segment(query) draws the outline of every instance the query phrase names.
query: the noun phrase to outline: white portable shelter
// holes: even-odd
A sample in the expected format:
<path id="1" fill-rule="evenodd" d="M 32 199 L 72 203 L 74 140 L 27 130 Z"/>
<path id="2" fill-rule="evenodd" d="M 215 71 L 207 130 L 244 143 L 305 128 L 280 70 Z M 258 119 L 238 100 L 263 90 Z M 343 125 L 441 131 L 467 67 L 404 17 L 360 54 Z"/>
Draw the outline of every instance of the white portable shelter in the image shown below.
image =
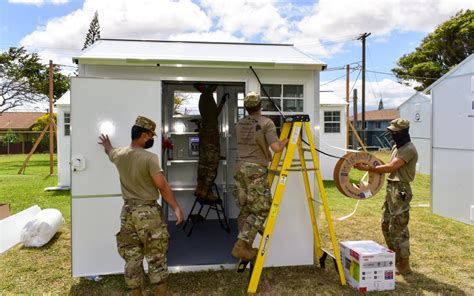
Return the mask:
<path id="1" fill-rule="evenodd" d="M 58 159 L 57 163 L 58 167 L 58 188 L 66 188 L 70 187 L 70 179 L 71 175 L 70 170 L 70 103 L 70 91 L 67 91 L 55 103 L 56 108 L 57 112 L 57 131 L 58 135 L 57 139 L 58 143 L 57 153 Z"/>
<path id="2" fill-rule="evenodd" d="M 432 102 L 432 180 L 431 184 L 432 194 L 432 209 L 434 213 L 469 224 L 474 225 L 474 101 L 474 53 L 426 89 L 431 90 Z"/>
<path id="3" fill-rule="evenodd" d="M 418 152 L 418 156 L 417 171 L 423 174 L 431 174 L 431 151 L 432 147 L 431 142 L 431 96 L 420 92 L 417 92 L 409 98 L 398 107 L 400 113 L 400 117 L 408 119 L 410 122 L 410 137 Z"/>
<path id="4" fill-rule="evenodd" d="M 115 234 L 119 229 L 119 216 L 122 204 L 118 174 L 96 141 L 100 133 L 108 133 L 114 146 L 124 146 L 130 144 L 130 129 L 137 115 L 149 117 L 157 122 L 157 133 L 172 139 L 174 144 L 173 161 L 163 153 L 162 164 L 178 201 L 187 215 L 194 199 L 193 192 L 197 159 L 192 155 L 194 130 L 188 119 L 193 116 L 173 116 L 173 96 L 180 92 L 192 92 L 192 82 L 218 83 L 217 95 L 218 99 L 226 92 L 231 93 L 220 119 L 221 129 L 221 145 L 227 153 L 219 168 L 218 185 L 224 198 L 228 218 L 235 221 L 238 211 L 232 198 L 233 170 L 235 155 L 235 141 L 234 126 L 242 106 L 241 100 L 247 91 L 260 90 L 260 86 L 250 67 L 257 72 L 262 83 L 270 85 L 271 95 L 288 113 L 309 113 L 314 127 L 319 114 L 319 73 L 326 67 L 323 63 L 299 51 L 291 45 L 123 40 L 101 39 L 73 60 L 79 65 L 78 78 L 72 78 L 71 91 L 72 229 L 72 276 L 82 276 L 117 273 L 123 272 L 123 262 L 116 251 Z M 313 238 L 310 218 L 301 174 L 294 173 L 290 176 L 286 191 L 291 193 L 284 198 L 267 258 L 266 264 L 276 266 L 313 264 Z M 171 223 L 174 217 L 169 214 L 171 236 L 168 264 L 171 271 L 217 268 L 235 266 L 235 259 L 228 259 L 231 247 L 235 240 L 236 233 L 227 234 L 223 230 L 207 240 L 209 245 L 202 245 L 197 233 L 180 243 L 174 240 L 183 233 Z M 162 156 L 162 138 L 158 136 L 151 151 Z M 216 248 L 223 240 L 231 242 L 222 250 Z M 214 257 L 220 252 L 225 252 L 226 259 Z M 299 105 L 303 112 L 291 112 Z M 194 262 L 192 256 L 201 258 L 199 263 Z M 196 225 L 196 229 L 204 228 L 202 223 Z M 179 257 L 171 254 L 179 251 Z"/>
<path id="5" fill-rule="evenodd" d="M 347 147 L 346 128 L 346 101 L 340 98 L 332 91 L 320 91 L 320 110 L 319 123 L 320 145 L 320 150 L 333 156 L 341 157 L 346 153 L 344 149 Z M 324 180 L 334 180 L 333 171 L 338 159 L 324 154 L 320 154 L 320 159 L 321 173 Z"/>

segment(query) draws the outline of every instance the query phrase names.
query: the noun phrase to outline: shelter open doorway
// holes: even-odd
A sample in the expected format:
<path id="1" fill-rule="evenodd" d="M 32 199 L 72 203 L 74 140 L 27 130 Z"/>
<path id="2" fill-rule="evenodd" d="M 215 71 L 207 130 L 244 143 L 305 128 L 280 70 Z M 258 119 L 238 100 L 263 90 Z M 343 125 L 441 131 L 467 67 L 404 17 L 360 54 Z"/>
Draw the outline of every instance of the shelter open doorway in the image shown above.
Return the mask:
<path id="1" fill-rule="evenodd" d="M 165 207 L 165 216 L 168 222 L 168 228 L 170 235 L 170 241 L 168 253 L 168 264 L 170 271 L 190 270 L 206 268 L 219 268 L 223 266 L 236 264 L 237 260 L 229 255 L 237 235 L 237 224 L 236 220 L 239 211 L 234 202 L 232 193 L 236 146 L 235 135 L 235 124 L 239 117 L 243 116 L 243 100 L 245 92 L 245 82 L 211 82 L 207 81 L 201 83 L 218 85 L 213 95 L 217 104 L 227 92 L 229 96 L 219 116 L 219 125 L 221 158 L 218 169 L 218 174 L 215 182 L 223 202 L 224 210 L 230 226 L 230 233 L 226 232 L 220 225 L 216 212 L 211 210 L 205 221 L 196 223 L 191 235 L 187 236 L 190 225 L 183 231 L 182 225 L 176 227 L 174 214 Z M 163 94 L 162 123 L 163 136 L 167 143 L 171 143 L 167 149 L 163 149 L 162 160 L 164 171 L 176 198 L 183 210 L 186 219 L 195 200 L 194 192 L 196 187 L 198 162 L 199 157 L 197 145 L 199 141 L 197 120 L 201 118 L 198 107 L 200 92 L 194 88 L 193 84 L 201 81 L 189 81 L 181 82 L 163 82 L 162 89 Z M 203 217 L 208 210 L 205 205 L 203 212 Z"/>

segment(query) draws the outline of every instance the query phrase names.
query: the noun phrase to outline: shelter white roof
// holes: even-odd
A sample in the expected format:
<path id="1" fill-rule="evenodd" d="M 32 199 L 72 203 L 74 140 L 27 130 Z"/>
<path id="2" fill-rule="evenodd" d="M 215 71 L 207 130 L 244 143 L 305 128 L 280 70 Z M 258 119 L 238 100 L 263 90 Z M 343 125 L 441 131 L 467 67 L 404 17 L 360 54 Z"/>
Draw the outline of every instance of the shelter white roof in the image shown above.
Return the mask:
<path id="1" fill-rule="evenodd" d="M 334 92 L 335 91 L 320 91 L 320 105 L 345 105 L 347 104 L 345 100 L 337 96 Z"/>
<path id="2" fill-rule="evenodd" d="M 244 43 L 207 42 L 173 41 L 132 40 L 122 39 L 100 39 L 73 59 L 76 63 L 81 64 L 126 65 L 137 65 L 164 66 L 168 65 L 181 66 L 211 66 L 239 68 L 252 66 L 256 67 L 323 70 L 326 66 L 323 62 L 302 52 L 290 44 L 266 44 Z"/>
<path id="3" fill-rule="evenodd" d="M 70 104 L 70 91 L 68 91 L 62 95 L 55 103 L 55 106 L 69 106 Z"/>

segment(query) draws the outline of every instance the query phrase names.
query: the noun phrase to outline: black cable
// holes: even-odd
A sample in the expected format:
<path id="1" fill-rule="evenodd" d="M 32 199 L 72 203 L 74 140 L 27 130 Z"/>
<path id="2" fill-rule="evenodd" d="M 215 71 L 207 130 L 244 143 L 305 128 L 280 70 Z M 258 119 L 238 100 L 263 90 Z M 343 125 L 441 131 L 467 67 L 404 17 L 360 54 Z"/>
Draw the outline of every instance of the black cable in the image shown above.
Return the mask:
<path id="1" fill-rule="evenodd" d="M 286 119 L 286 117 L 278 107 L 274 101 L 271 98 L 268 94 L 264 87 L 263 86 L 258 76 L 252 66 L 250 66 L 250 68 L 254 74 L 257 79 L 259 84 L 265 95 L 271 103 L 273 106 L 280 114 L 283 119 Z"/>
<path id="2" fill-rule="evenodd" d="M 266 91 L 261 82 L 258 76 L 252 66 L 250 66 L 250 68 L 254 74 L 257 79 L 259 84 L 265 95 L 272 104 L 280 114 L 281 116 L 284 120 L 285 122 L 286 117 L 271 98 Z M 328 153 L 324 152 L 320 150 L 315 147 L 314 149 L 319 152 L 330 157 L 341 159 L 345 159 L 344 158 L 337 156 L 332 155 Z M 310 146 L 308 142 L 306 142 L 301 136 L 301 141 L 307 145 Z"/>

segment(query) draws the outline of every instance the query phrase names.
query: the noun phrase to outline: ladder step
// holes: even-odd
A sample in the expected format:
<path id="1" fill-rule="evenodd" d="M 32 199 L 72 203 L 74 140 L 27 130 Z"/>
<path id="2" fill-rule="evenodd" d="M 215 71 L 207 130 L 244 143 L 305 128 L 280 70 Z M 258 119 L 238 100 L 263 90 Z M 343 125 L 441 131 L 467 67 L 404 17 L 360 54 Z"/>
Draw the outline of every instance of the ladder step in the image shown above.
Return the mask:
<path id="1" fill-rule="evenodd" d="M 308 168 L 304 169 L 300 167 L 295 166 L 295 167 L 287 169 L 287 171 L 315 171 L 320 170 L 317 168 Z M 273 170 L 269 169 L 268 172 L 270 174 L 278 176 L 282 173 L 281 172 L 280 170 Z"/>
<path id="2" fill-rule="evenodd" d="M 287 170 L 290 171 L 316 171 L 320 169 L 317 168 L 305 168 L 307 169 L 299 168 L 291 168 Z"/>

